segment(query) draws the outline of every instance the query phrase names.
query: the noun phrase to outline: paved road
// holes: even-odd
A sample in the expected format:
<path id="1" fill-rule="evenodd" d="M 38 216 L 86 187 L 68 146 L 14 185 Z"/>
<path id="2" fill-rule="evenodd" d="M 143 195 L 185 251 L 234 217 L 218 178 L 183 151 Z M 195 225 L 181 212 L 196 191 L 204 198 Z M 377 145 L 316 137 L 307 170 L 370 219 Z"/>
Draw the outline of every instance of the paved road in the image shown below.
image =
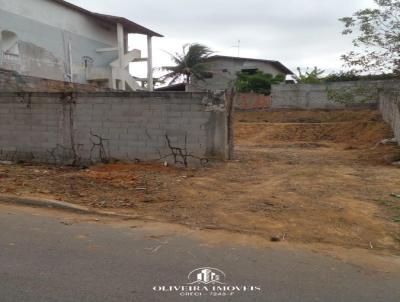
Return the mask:
<path id="1" fill-rule="evenodd" d="M 400 275 L 376 272 L 371 269 L 357 267 L 329 257 L 310 252 L 268 248 L 257 248 L 229 245 L 209 245 L 188 235 L 177 233 L 167 236 L 159 236 L 161 231 L 150 227 L 134 227 L 128 223 L 117 225 L 107 223 L 78 220 L 58 215 L 38 213 L 38 211 L 0 206 L 0 302 L 62 302 L 187 301 L 260 301 L 282 302 L 286 301 L 357 302 L 400 301 Z M 164 292 L 154 292 L 154 286 L 184 285 L 188 283 L 188 273 L 198 267 L 216 267 L 226 272 L 226 283 L 243 289 L 243 285 L 260 287 L 261 291 L 236 292 L 234 287 L 223 293 L 235 292 L 233 296 L 211 297 L 209 292 L 203 292 L 201 297 L 182 297 L 180 291 Z"/>

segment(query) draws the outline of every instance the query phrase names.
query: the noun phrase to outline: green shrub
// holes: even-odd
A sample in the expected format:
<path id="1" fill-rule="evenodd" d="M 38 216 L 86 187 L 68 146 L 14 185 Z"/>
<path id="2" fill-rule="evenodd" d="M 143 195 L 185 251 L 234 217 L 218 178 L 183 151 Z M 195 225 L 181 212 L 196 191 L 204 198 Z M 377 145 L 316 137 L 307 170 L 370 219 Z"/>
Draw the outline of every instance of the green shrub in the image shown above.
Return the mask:
<path id="1" fill-rule="evenodd" d="M 235 87 L 237 91 L 242 93 L 251 92 L 268 95 L 272 94 L 271 93 L 271 88 L 273 84 L 279 84 L 285 80 L 285 75 L 280 75 L 274 76 L 270 74 L 259 71 L 255 71 L 254 73 L 242 72 L 237 72 L 237 78 L 235 83 Z"/>

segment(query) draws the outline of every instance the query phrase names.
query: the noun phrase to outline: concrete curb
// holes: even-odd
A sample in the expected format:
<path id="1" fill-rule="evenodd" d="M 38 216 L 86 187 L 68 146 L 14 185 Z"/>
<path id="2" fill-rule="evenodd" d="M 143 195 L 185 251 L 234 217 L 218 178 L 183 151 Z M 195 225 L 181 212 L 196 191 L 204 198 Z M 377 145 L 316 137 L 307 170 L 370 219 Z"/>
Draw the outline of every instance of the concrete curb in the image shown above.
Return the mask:
<path id="1" fill-rule="evenodd" d="M 81 214 L 89 214 L 96 215 L 113 217 L 129 219 L 140 219 L 140 217 L 138 216 L 124 214 L 120 214 L 112 212 L 103 211 L 99 211 L 86 207 L 73 204 L 66 202 L 47 199 L 36 198 L 26 197 L 20 197 L 8 195 L 0 195 L 0 203 L 11 204 L 25 206 L 30 206 L 44 208 L 61 210 Z"/>

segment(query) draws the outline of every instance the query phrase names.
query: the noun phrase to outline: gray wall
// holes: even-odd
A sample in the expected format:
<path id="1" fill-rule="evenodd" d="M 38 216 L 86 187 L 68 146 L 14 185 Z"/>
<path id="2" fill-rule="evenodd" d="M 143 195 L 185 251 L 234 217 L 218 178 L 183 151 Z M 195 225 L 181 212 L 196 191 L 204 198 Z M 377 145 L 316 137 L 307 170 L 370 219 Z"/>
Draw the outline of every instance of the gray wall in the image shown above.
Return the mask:
<path id="1" fill-rule="evenodd" d="M 333 102 L 328 99 L 326 89 L 326 85 L 318 84 L 283 84 L 279 85 L 272 85 L 272 98 L 271 109 L 321 109 L 342 108 L 345 106 Z"/>
<path id="2" fill-rule="evenodd" d="M 272 102 L 271 109 L 284 109 L 288 108 L 297 109 L 339 109 L 349 107 L 364 107 L 375 106 L 378 101 L 378 89 L 382 88 L 386 85 L 400 85 L 400 81 L 358 81 L 356 82 L 338 82 L 326 84 L 289 84 L 273 85 L 272 90 Z M 368 95 L 360 97 L 356 97 L 353 103 L 344 104 L 330 100 L 327 91 L 332 90 L 340 94 L 351 94 L 358 91 L 359 89 Z M 365 104 L 361 104 L 358 102 L 362 99 L 369 99 Z"/>
<path id="3" fill-rule="evenodd" d="M 384 120 L 390 124 L 394 132 L 396 139 L 400 145 L 400 88 L 398 87 L 397 89 L 389 88 L 381 91 L 380 95 L 379 104 L 379 108 L 382 113 Z"/>
<path id="4" fill-rule="evenodd" d="M 212 91 L 225 90 L 230 88 L 233 84 L 236 79 L 236 73 L 241 71 L 243 69 L 257 69 L 266 73 L 274 75 L 284 74 L 271 64 L 266 62 L 259 61 L 245 60 L 235 60 L 227 58 L 217 58 L 209 61 L 209 69 L 213 72 L 213 77 L 210 79 L 205 79 L 204 81 L 193 79 L 193 83 L 190 84 L 188 88 L 189 91 Z"/>
<path id="5" fill-rule="evenodd" d="M 67 76 L 70 72 L 69 63 L 69 49 L 68 44 L 71 43 L 71 49 L 74 78 L 74 82 L 81 83 L 86 83 L 83 66 L 84 60 L 83 56 L 89 56 L 94 60 L 92 65 L 96 67 L 107 66 L 118 57 L 115 52 L 97 54 L 96 49 L 111 47 L 115 45 L 105 43 L 94 38 L 86 37 L 61 28 L 50 25 L 40 21 L 25 17 L 0 9 L 0 32 L 3 30 L 8 30 L 17 34 L 19 43 L 20 56 L 18 60 L 18 68 L 13 68 L 22 74 L 56 80 L 68 80 Z M 110 27 L 107 31 L 106 26 L 98 24 L 87 16 L 88 23 L 92 22 L 99 30 L 99 36 L 104 30 L 104 36 L 116 36 L 116 29 Z M 85 24 L 82 24 L 82 31 L 86 30 Z M 2 66 L 8 68 L 7 63 Z M 60 18 L 66 18 L 61 15 Z"/>
<path id="6" fill-rule="evenodd" d="M 85 162 L 90 160 L 99 161 L 99 147 L 92 144 L 100 141 L 90 133 L 106 138 L 103 145 L 108 156 L 116 159 L 132 161 L 136 159 L 144 161 L 157 160 L 172 153 L 167 144 L 166 134 L 170 139 L 173 147 L 186 148 L 195 158 L 188 158 L 193 162 L 198 162 L 198 158 L 207 158 L 226 159 L 228 155 L 228 124 L 223 100 L 209 97 L 203 93 L 132 93 L 116 92 L 80 93 L 72 97 L 57 93 L 38 93 L 26 94 L 1 92 L 0 97 L 0 158 L 4 160 L 26 159 L 32 161 L 52 162 L 56 160 L 63 163 L 70 162 L 77 155 Z M 172 161 L 172 156 L 161 160 Z"/>

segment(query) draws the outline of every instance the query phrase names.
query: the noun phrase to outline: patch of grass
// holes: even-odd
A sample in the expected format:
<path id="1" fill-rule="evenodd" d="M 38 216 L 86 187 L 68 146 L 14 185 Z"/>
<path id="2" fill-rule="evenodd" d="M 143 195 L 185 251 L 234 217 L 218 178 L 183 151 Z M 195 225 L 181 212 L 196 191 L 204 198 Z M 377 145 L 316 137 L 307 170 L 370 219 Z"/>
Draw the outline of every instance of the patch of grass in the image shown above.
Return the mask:
<path id="1" fill-rule="evenodd" d="M 322 122 L 321 119 L 317 119 L 312 117 L 305 117 L 301 118 L 297 118 L 292 120 L 291 122 L 296 123 L 320 123 Z"/>
<path id="2" fill-rule="evenodd" d="M 389 200 L 379 199 L 375 199 L 373 200 L 381 205 L 391 207 L 393 204 L 393 202 Z"/>
<path id="3" fill-rule="evenodd" d="M 400 213 L 400 205 L 398 205 L 397 201 L 382 199 L 374 199 L 375 202 L 379 205 L 385 207 L 386 217 L 386 219 L 396 223 L 400 223 L 400 216 L 398 216 Z"/>
<path id="4" fill-rule="evenodd" d="M 400 216 L 392 218 L 392 221 L 396 223 L 400 223 Z"/>

